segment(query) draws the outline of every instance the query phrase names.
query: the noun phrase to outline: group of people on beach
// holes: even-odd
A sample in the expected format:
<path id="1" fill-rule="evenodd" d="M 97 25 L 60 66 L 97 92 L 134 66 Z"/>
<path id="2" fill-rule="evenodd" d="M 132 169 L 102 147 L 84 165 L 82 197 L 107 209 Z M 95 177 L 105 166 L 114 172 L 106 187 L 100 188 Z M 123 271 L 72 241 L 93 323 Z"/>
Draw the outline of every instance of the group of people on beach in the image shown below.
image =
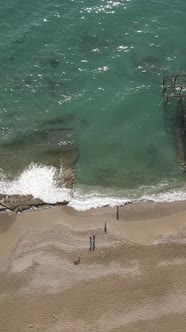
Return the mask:
<path id="1" fill-rule="evenodd" d="M 94 234 L 93 235 L 92 237 L 90 234 L 89 239 L 90 243 L 89 247 L 89 251 L 94 251 L 96 247 L 96 238 Z M 119 220 L 119 206 L 117 206 L 116 215 L 116 220 Z M 104 233 L 107 234 L 107 222 L 105 219 L 104 226 Z M 74 262 L 75 265 L 79 265 L 80 261 L 80 260 L 79 256 Z"/>
<path id="2" fill-rule="evenodd" d="M 89 251 L 94 251 L 95 249 L 95 235 L 89 237 L 90 242 Z M 116 220 L 119 220 L 119 206 L 117 206 L 116 215 Z M 107 234 L 107 222 L 105 219 L 104 226 L 104 233 Z"/>
<path id="3" fill-rule="evenodd" d="M 89 249 L 90 251 L 94 251 L 96 247 L 96 238 L 94 234 L 93 236 L 89 236 L 90 241 L 90 245 Z M 116 213 L 116 220 L 119 220 L 119 206 L 117 206 Z M 105 219 L 104 228 L 104 233 L 107 234 L 107 222 Z"/>

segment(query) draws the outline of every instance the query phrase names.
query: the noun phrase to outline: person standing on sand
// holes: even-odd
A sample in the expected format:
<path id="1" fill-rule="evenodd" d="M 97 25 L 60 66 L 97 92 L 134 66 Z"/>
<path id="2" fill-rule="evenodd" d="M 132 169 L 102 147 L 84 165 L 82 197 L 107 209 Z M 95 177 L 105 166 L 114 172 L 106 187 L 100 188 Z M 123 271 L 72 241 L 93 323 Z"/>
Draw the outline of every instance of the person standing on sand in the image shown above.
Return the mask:
<path id="1" fill-rule="evenodd" d="M 104 228 L 104 233 L 107 234 L 107 221 L 105 219 Z"/>
<path id="2" fill-rule="evenodd" d="M 119 206 L 117 206 L 116 217 L 117 220 L 119 220 Z"/>
<path id="3" fill-rule="evenodd" d="M 90 235 L 89 240 L 90 238 L 90 244 L 89 251 L 93 250 L 92 249 L 92 237 Z"/>
<path id="4" fill-rule="evenodd" d="M 95 248 L 95 235 L 93 235 L 93 244 L 92 249 L 94 252 Z"/>

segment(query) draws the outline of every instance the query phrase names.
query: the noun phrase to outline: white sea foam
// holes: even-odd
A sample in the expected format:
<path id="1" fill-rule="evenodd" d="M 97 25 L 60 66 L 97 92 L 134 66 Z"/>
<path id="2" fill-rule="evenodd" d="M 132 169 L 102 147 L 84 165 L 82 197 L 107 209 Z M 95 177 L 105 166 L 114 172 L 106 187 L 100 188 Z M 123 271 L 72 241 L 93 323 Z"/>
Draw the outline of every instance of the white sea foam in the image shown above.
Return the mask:
<path id="1" fill-rule="evenodd" d="M 37 164 L 31 164 L 18 178 L 12 181 L 6 179 L 6 177 L 1 175 L 0 180 L 0 193 L 10 195 L 16 194 L 23 195 L 31 195 L 35 198 L 39 198 L 45 202 L 51 204 L 60 203 L 65 201 L 68 202 L 68 206 L 80 211 L 84 211 L 93 208 L 108 206 L 112 207 L 118 205 L 122 206 L 130 202 L 148 201 L 163 202 L 169 202 L 186 200 L 186 191 L 172 191 L 157 193 L 159 188 L 160 192 L 164 187 L 162 183 L 158 186 L 145 188 L 144 185 L 141 189 L 136 190 L 136 195 L 132 192 L 117 192 L 117 193 L 110 189 L 106 190 L 98 187 L 92 192 L 90 192 L 90 188 L 76 189 L 73 193 L 71 189 L 67 189 L 63 186 L 59 187 L 57 180 L 59 173 L 56 168 Z M 63 169 L 61 169 L 60 176 L 63 176 Z M 143 194 L 139 195 L 142 189 Z M 156 194 L 152 193 L 156 191 Z"/>
<path id="2" fill-rule="evenodd" d="M 145 195 L 140 198 L 140 201 L 147 201 L 162 202 L 168 202 L 181 201 L 186 200 L 186 191 L 173 191 L 169 192 L 161 193 L 149 195 Z"/>
<path id="3" fill-rule="evenodd" d="M 70 201 L 71 197 L 71 190 L 67 189 L 64 187 L 59 188 L 57 185 L 57 177 L 58 173 L 56 169 L 57 168 L 40 165 L 35 164 L 31 164 L 18 178 L 12 181 L 6 180 L 6 178 L 1 178 L 0 183 L 0 193 L 10 195 L 16 194 L 21 195 L 31 195 L 35 198 L 41 198 L 44 202 L 53 204 L 59 202 Z"/>
<path id="4" fill-rule="evenodd" d="M 77 198 L 72 198 L 68 205 L 69 206 L 79 211 L 84 211 L 93 208 L 95 208 L 107 206 L 113 207 L 117 205 L 122 206 L 129 202 L 129 200 L 124 198 L 110 197 L 102 196 L 95 193 L 95 195 L 87 196 L 89 197 L 84 196 L 76 197 Z"/>
<path id="5" fill-rule="evenodd" d="M 156 195 L 142 196 L 138 198 L 122 198 L 101 196 L 97 194 L 93 195 L 90 197 L 82 196 L 74 198 L 72 198 L 68 205 L 79 211 L 83 211 L 87 210 L 91 208 L 96 208 L 100 207 L 107 206 L 113 207 L 117 205 L 122 206 L 130 202 L 142 202 L 147 201 L 162 202 L 166 202 L 181 201 L 186 200 L 186 192 L 169 192 L 165 193 L 161 193 Z"/>
<path id="6" fill-rule="evenodd" d="M 107 206 L 113 207 L 117 205 L 122 206 L 130 202 L 136 202 L 134 203 L 141 202 L 153 201 L 156 202 L 168 202 L 181 201 L 186 200 L 186 191 L 170 191 L 172 192 L 167 192 L 154 194 L 150 194 L 137 197 L 134 198 L 134 196 L 130 197 L 130 193 L 128 197 L 123 197 L 110 196 L 101 195 L 96 192 L 95 193 L 87 194 L 87 193 L 83 195 L 78 193 L 78 192 L 74 194 L 72 199 L 71 200 L 68 205 L 79 211 L 83 211 L 87 210 L 91 208 L 96 208 L 100 207 Z M 149 187 L 147 187 L 147 190 L 149 190 Z M 143 187 L 144 191 L 146 190 Z M 160 187 L 161 189 L 161 185 L 160 183 Z M 154 185 L 153 188 L 154 190 Z M 120 195 L 121 196 L 121 192 Z"/>

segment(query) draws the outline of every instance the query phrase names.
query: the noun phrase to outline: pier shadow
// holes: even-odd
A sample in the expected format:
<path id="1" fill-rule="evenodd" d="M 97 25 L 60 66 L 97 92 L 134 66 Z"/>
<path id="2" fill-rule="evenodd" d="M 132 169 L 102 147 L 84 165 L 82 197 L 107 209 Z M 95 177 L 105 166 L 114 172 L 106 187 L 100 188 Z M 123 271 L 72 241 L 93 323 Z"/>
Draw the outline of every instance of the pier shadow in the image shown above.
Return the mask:
<path id="1" fill-rule="evenodd" d="M 164 95 L 164 119 L 167 119 L 165 123 L 169 125 L 169 132 L 175 139 L 175 143 L 177 150 L 177 162 L 178 160 L 180 170 L 185 174 L 186 172 L 186 105 L 185 100 L 186 96 L 185 92 L 186 88 L 186 74 L 168 74 L 164 73 L 162 84 L 162 92 Z"/>

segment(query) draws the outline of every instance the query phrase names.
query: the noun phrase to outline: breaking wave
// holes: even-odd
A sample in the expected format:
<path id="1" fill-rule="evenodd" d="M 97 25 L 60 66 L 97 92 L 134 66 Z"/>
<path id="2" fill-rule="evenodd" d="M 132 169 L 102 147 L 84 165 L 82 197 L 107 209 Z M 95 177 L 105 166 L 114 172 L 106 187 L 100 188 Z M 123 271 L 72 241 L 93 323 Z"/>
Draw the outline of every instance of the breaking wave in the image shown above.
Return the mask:
<path id="1" fill-rule="evenodd" d="M 33 164 L 31 164 L 18 178 L 12 181 L 8 180 L 3 176 L 1 176 L 0 185 L 0 194 L 15 195 L 13 194 L 22 195 L 31 195 L 35 198 L 38 198 L 44 201 L 44 202 L 54 204 L 59 202 L 70 201 L 71 197 L 71 190 L 64 187 L 65 186 L 59 187 L 58 184 L 58 179 L 59 173 L 55 167 Z M 61 174 L 63 171 L 61 168 Z"/>
<path id="2" fill-rule="evenodd" d="M 172 190 L 165 192 L 165 188 L 161 184 L 156 187 L 143 187 L 143 194 L 140 195 L 140 188 L 138 189 L 138 193 L 135 195 L 128 192 L 128 194 L 124 193 L 122 194 L 110 189 L 106 192 L 98 189 L 90 192 L 87 188 L 84 192 L 77 188 L 74 190 L 65 188 L 65 186 L 59 186 L 58 179 L 59 181 L 59 171 L 54 167 L 35 164 L 31 164 L 18 178 L 12 181 L 8 180 L 2 172 L 0 179 L 0 194 L 11 195 L 32 195 L 35 199 L 38 198 L 49 204 L 55 204 L 64 202 L 68 202 L 68 206 L 80 211 L 84 211 L 93 208 L 108 206 L 112 207 L 118 205 L 122 206 L 130 202 L 142 202 L 146 201 L 167 202 L 186 200 L 186 191 L 182 190 Z M 149 188 L 156 189 L 156 194 L 150 192 Z M 63 177 L 63 167 L 60 171 L 60 177 Z M 164 192 L 158 192 L 157 194 L 157 188 L 161 191 L 162 188 Z M 145 190 L 148 194 L 144 194 Z"/>

